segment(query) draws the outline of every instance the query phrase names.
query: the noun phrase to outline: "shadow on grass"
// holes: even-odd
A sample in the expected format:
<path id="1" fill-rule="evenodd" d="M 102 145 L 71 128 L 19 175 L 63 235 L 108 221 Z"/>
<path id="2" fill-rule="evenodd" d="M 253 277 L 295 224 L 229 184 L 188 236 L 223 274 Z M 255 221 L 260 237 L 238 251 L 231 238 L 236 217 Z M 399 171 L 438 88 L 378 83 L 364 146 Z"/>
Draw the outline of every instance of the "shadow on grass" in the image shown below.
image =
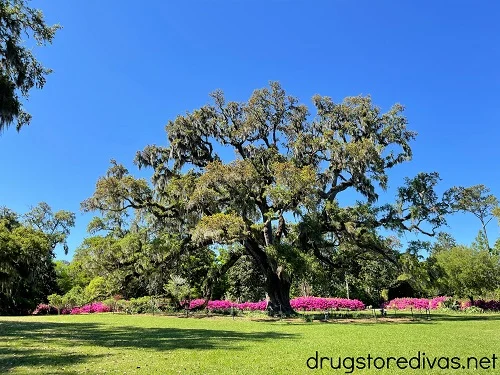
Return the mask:
<path id="1" fill-rule="evenodd" d="M 298 335 L 270 331 L 266 332 L 241 332 L 228 330 L 180 328 L 147 328 L 131 326 L 111 326 L 94 323 L 66 323 L 3 321 L 0 325 L 0 374 L 19 366 L 37 367 L 44 366 L 69 366 L 101 357 L 93 354 L 85 355 L 65 353 L 68 347 L 75 347 L 83 345 L 111 348 L 151 349 L 161 351 L 184 349 L 205 350 L 210 349 L 243 350 L 247 343 L 271 340 L 294 338 Z"/>
<path id="2" fill-rule="evenodd" d="M 87 355 L 56 352 L 49 350 L 37 348 L 23 348 L 0 347 L 0 373 L 5 373 L 17 367 L 30 367 L 39 368 L 42 372 L 54 374 L 76 374 L 78 372 L 65 368 L 74 364 L 81 363 L 91 358 L 97 359 L 105 356 L 99 355 L 87 356 Z M 42 371 L 45 367 L 46 371 Z"/>

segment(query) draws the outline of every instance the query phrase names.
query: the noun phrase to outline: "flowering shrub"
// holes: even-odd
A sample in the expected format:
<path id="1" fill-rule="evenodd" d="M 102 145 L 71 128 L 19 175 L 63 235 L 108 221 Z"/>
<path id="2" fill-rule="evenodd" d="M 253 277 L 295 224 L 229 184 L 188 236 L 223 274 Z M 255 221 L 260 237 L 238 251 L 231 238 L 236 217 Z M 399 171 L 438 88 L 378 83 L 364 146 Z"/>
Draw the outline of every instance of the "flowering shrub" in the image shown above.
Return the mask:
<path id="1" fill-rule="evenodd" d="M 290 301 L 292 308 L 299 310 L 305 310 L 309 311 L 331 309 L 340 309 L 361 310 L 365 308 L 364 304 L 358 300 L 352 300 L 340 298 L 303 297 L 299 297 Z M 232 307 L 240 310 L 253 311 L 264 311 L 266 308 L 266 301 L 252 302 L 236 303 L 225 300 L 208 301 L 207 309 L 211 311 L 216 310 L 228 310 Z M 198 299 L 190 301 L 189 309 L 196 309 L 203 305 L 205 301 L 202 299 Z"/>
<path id="2" fill-rule="evenodd" d="M 199 308 L 205 303 L 205 300 L 203 299 L 194 299 L 196 300 L 191 300 L 189 305 L 189 309 L 191 310 Z"/>
<path id="3" fill-rule="evenodd" d="M 48 304 L 46 304 L 40 303 L 33 312 L 32 314 L 35 315 L 54 314 L 57 314 L 57 309 L 54 307 Z"/>
<path id="4" fill-rule="evenodd" d="M 408 309 L 411 307 L 415 309 L 424 309 L 428 308 L 432 310 L 435 310 L 443 307 L 450 303 L 456 304 L 457 308 L 463 311 L 473 312 L 477 310 L 471 310 L 472 306 L 479 309 L 476 311 L 500 311 L 500 301 L 490 300 L 491 301 L 477 300 L 472 303 L 468 300 L 460 303 L 457 301 L 453 300 L 449 297 L 436 297 L 432 299 L 418 298 L 396 298 L 386 303 L 384 307 L 387 309 L 403 310 Z"/>
<path id="5" fill-rule="evenodd" d="M 438 309 L 442 307 L 444 302 L 450 298 L 448 297 L 436 297 L 432 299 L 420 298 L 396 298 L 384 304 L 384 308 L 388 309 L 403 310 L 412 308 L 417 309 L 430 309 L 434 310 Z"/>
<path id="6" fill-rule="evenodd" d="M 225 300 L 215 300 L 213 301 L 209 301 L 207 306 L 208 310 L 228 310 L 232 308 L 230 307 L 237 307 L 237 304 L 233 302 Z"/>
<path id="7" fill-rule="evenodd" d="M 429 305 L 430 309 L 435 310 L 441 308 L 443 305 L 450 297 L 440 296 L 442 297 L 435 297 L 432 299 L 430 301 Z"/>
<path id="8" fill-rule="evenodd" d="M 311 297 L 300 297 L 291 300 L 290 302 L 292 307 L 297 310 L 305 310 L 309 311 L 316 310 L 342 309 L 357 310 L 363 310 L 365 306 L 362 301 L 342 298 L 333 298 Z"/>
<path id="9" fill-rule="evenodd" d="M 292 307 L 296 310 L 304 310 L 308 311 L 338 309 L 361 310 L 366 308 L 362 301 L 339 298 L 303 297 L 298 297 L 290 301 Z M 454 302 L 450 297 L 440 296 L 431 299 L 421 298 L 396 298 L 384 304 L 384 308 L 388 309 L 403 310 L 412 308 L 420 310 L 425 309 L 437 310 L 445 306 L 446 302 Z M 227 310 L 233 307 L 240 310 L 253 311 L 264 311 L 266 308 L 266 301 L 237 303 L 224 300 L 217 300 L 213 301 L 208 301 L 207 310 Z M 477 300 L 471 305 L 470 301 L 461 302 L 460 309 L 464 310 L 472 306 L 477 307 L 483 310 L 496 311 L 500 311 L 500 301 L 490 300 L 492 301 Z M 205 303 L 205 299 L 195 299 L 190 302 L 189 309 L 193 310 L 201 307 Z"/>
<path id="10" fill-rule="evenodd" d="M 71 310 L 70 314 L 74 315 L 78 314 L 87 313 L 99 313 L 108 312 L 111 310 L 108 306 L 101 302 L 96 302 L 98 303 L 93 303 L 85 305 L 81 307 L 75 307 Z"/>
<path id="11" fill-rule="evenodd" d="M 266 308 L 266 301 L 260 301 L 258 302 L 246 302 L 237 304 L 237 308 L 242 310 L 253 311 L 264 311 Z"/>

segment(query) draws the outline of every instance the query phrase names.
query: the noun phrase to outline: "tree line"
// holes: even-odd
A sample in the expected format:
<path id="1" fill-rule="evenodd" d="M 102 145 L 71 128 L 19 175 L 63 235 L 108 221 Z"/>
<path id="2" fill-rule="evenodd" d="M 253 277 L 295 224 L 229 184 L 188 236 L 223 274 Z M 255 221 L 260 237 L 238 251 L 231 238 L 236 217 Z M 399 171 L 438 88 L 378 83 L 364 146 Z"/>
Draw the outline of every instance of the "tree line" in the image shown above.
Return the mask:
<path id="1" fill-rule="evenodd" d="M 191 297 L 255 300 L 268 296 L 270 309 L 292 315 L 290 295 L 350 296 L 377 304 L 384 294 L 428 295 L 449 294 L 471 298 L 493 292 L 499 287 L 498 242 L 491 245 L 486 226 L 498 212 L 498 201 L 485 186 L 455 187 L 438 196 L 435 190 L 440 180 L 437 172 L 422 172 L 406 180 L 389 203 L 378 203 L 381 196 L 388 202 L 389 171 L 412 158 L 411 143 L 417 134 L 408 129 L 403 107 L 397 103 L 385 113 L 366 96 L 349 97 L 338 103 L 325 96 L 314 95 L 312 110 L 287 93 L 278 82 L 271 82 L 269 87 L 255 90 L 246 102 L 227 101 L 221 90 L 211 93 L 212 103 L 169 121 L 166 127 L 167 142 L 165 146 L 149 145 L 135 155 L 135 165 L 151 170 L 151 179 L 136 178 L 121 164 L 113 160 L 107 172 L 98 179 L 93 195 L 82 203 L 82 211 L 99 213 L 88 226 L 89 235 L 76 251 L 72 263 L 56 263 L 58 291 L 97 300 L 117 293 L 127 298 L 148 295 L 175 295 L 179 290 Z M 459 245 L 448 235 L 439 233 L 449 215 L 460 211 L 473 214 L 481 224 L 477 240 L 469 247 Z M 50 227 L 28 218 L 12 222 L 19 228 L 33 229 L 38 236 L 50 236 Z M 411 232 L 438 239 L 432 244 L 426 240 L 400 244 L 401 235 Z M 72 223 L 68 223 L 52 245 L 63 242 Z M 13 237 L 16 229 L 10 224 L 3 229 Z M 346 203 L 346 197 L 356 197 L 355 203 Z"/>

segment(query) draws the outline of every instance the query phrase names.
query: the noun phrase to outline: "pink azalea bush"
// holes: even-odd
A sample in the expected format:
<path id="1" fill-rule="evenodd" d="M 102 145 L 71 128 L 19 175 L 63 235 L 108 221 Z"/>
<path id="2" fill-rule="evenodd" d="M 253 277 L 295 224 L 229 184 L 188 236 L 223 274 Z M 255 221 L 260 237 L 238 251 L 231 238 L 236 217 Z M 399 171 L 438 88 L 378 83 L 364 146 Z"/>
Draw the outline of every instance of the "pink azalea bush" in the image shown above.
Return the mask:
<path id="1" fill-rule="evenodd" d="M 237 304 L 237 308 L 242 310 L 251 311 L 265 311 L 266 307 L 266 302 L 264 299 L 263 301 L 255 302 L 246 302 Z"/>
<path id="2" fill-rule="evenodd" d="M 233 302 L 225 300 L 216 300 L 212 301 L 209 301 L 207 306 L 208 310 L 228 310 L 232 308 L 237 307 L 237 304 Z"/>
<path id="3" fill-rule="evenodd" d="M 57 309 L 54 307 L 48 304 L 40 303 L 32 313 L 34 315 L 40 315 L 53 314 L 57 314 Z"/>
<path id="4" fill-rule="evenodd" d="M 444 304 L 444 302 L 448 300 L 450 297 L 441 296 L 439 297 L 435 297 L 432 299 L 430 301 L 429 305 L 430 309 L 435 310 L 441 308 Z"/>
<path id="5" fill-rule="evenodd" d="M 97 313 L 110 312 L 110 307 L 101 302 L 97 302 L 95 303 L 87 304 L 81 307 L 75 307 L 71 310 L 70 314 L 74 315 L 78 314 L 89 313 Z"/>
<path id="6" fill-rule="evenodd" d="M 361 310 L 365 308 L 364 304 L 360 301 L 341 298 L 302 297 L 301 297 L 290 300 L 292 308 L 299 310 L 303 310 L 312 311 L 317 310 L 338 309 Z M 211 311 L 216 310 L 228 310 L 232 308 L 248 311 L 265 311 L 266 307 L 266 301 L 237 303 L 225 300 L 208 301 L 207 309 Z M 206 302 L 202 299 L 198 299 L 190 301 L 189 309 L 195 309 L 200 307 Z"/>
<path id="7" fill-rule="evenodd" d="M 385 303 L 384 306 L 386 309 L 403 310 L 409 309 L 411 308 L 420 310 L 423 309 L 428 309 L 435 310 L 441 308 L 446 300 L 451 297 L 436 297 L 432 299 L 420 298 L 396 298 L 390 301 Z"/>
<path id="8" fill-rule="evenodd" d="M 194 299 L 196 300 L 191 300 L 189 305 L 189 309 L 192 310 L 198 308 L 200 308 L 205 302 L 205 300 L 203 299 Z"/>
<path id="9" fill-rule="evenodd" d="M 362 301 L 342 298 L 333 298 L 311 297 L 299 297 L 291 300 L 290 302 L 292 307 L 296 310 L 305 310 L 309 311 L 318 310 L 342 309 L 357 310 L 363 310 L 365 306 Z"/>

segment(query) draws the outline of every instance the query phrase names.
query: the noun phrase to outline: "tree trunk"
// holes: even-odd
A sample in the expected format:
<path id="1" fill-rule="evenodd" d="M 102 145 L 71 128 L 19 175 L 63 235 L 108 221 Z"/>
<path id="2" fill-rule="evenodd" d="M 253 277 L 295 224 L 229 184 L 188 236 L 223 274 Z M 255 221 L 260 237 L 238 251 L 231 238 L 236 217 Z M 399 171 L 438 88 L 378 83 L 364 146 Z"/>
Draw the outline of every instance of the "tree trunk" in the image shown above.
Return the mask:
<path id="1" fill-rule="evenodd" d="M 277 272 L 270 271 L 266 273 L 266 289 L 269 299 L 267 306 L 268 313 L 272 316 L 289 316 L 296 315 L 296 313 L 290 305 L 290 293 L 291 283 L 279 266 Z"/>
<path id="2" fill-rule="evenodd" d="M 290 296 L 291 282 L 290 277 L 286 273 L 281 266 L 277 266 L 275 262 L 270 260 L 266 253 L 254 239 L 248 239 L 244 244 L 247 252 L 254 260 L 262 272 L 266 279 L 265 286 L 268 297 L 267 308 L 269 315 L 274 316 L 292 316 L 297 314 L 290 305 Z"/>

